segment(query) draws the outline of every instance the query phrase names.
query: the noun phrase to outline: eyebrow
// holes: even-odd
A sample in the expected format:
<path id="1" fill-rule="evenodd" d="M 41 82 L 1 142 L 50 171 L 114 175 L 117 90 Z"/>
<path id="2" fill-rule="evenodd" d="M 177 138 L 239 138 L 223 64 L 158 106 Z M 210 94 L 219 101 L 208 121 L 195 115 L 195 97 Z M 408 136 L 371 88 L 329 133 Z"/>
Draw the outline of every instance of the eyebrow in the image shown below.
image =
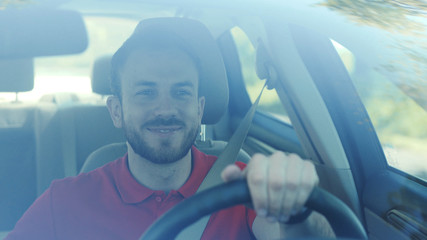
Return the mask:
<path id="1" fill-rule="evenodd" d="M 153 87 L 157 85 L 157 83 L 148 81 L 139 81 L 135 83 L 135 87 L 142 86 L 144 86 Z"/>
<path id="2" fill-rule="evenodd" d="M 144 86 L 147 87 L 154 87 L 158 85 L 156 82 L 148 81 L 146 81 L 142 80 L 144 81 L 139 81 L 135 83 L 134 87 Z M 189 81 L 182 81 L 184 82 L 180 82 L 173 84 L 173 87 L 190 87 L 194 88 L 194 86 L 193 82 Z"/>
<path id="3" fill-rule="evenodd" d="M 189 81 L 184 81 L 186 82 L 180 82 L 173 85 L 176 87 L 194 87 L 194 84 L 193 83 Z"/>

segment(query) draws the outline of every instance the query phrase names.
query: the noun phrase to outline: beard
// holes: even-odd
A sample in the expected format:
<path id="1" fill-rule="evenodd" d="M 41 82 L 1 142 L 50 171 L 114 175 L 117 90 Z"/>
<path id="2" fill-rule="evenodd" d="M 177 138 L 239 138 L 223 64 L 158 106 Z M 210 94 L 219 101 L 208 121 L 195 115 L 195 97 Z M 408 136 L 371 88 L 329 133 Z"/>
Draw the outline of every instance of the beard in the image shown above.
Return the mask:
<path id="1" fill-rule="evenodd" d="M 198 134 L 199 125 L 195 121 L 186 133 L 180 146 L 178 146 L 175 150 L 172 146 L 172 140 L 168 139 L 162 139 L 160 143 L 160 147 L 156 148 L 150 146 L 144 138 L 143 135 L 134 128 L 124 123 L 124 129 L 126 138 L 135 153 L 153 163 L 160 164 L 166 164 L 175 162 L 183 158 L 188 153 L 196 138 Z M 168 119 L 158 118 L 144 124 L 140 127 L 141 132 L 146 128 L 150 126 L 162 126 L 179 125 L 184 128 L 186 125 L 185 123 L 175 118 Z"/>

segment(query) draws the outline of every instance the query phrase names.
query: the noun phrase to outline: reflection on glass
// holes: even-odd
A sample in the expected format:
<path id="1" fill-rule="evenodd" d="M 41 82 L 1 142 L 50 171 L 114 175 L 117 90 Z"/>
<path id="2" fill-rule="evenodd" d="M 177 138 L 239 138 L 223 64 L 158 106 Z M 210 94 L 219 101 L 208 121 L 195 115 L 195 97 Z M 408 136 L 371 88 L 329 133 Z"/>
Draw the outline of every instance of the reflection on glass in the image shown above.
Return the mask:
<path id="1" fill-rule="evenodd" d="M 359 62 L 354 70 L 354 56 L 350 51 L 341 45 L 333 41 L 335 47 L 347 69 L 366 108 L 382 145 L 388 164 L 393 167 L 424 180 L 427 181 L 427 111 L 413 94 L 395 82 L 393 78 L 387 78 L 390 75 L 376 69 L 370 69 L 365 67 Z"/>
<path id="2" fill-rule="evenodd" d="M 407 0 L 403 1 L 395 0 L 377 1 L 355 0 L 345 0 L 341 1 L 333 0 L 325 0 L 317 5 L 322 6 L 344 15 L 357 24 L 373 28 L 384 33 L 387 37 L 388 41 L 383 43 L 386 51 L 380 53 L 378 64 L 375 67 L 377 71 L 384 75 L 418 104 L 422 107 L 427 110 L 427 71 L 427 5 L 425 1 L 413 0 Z"/>

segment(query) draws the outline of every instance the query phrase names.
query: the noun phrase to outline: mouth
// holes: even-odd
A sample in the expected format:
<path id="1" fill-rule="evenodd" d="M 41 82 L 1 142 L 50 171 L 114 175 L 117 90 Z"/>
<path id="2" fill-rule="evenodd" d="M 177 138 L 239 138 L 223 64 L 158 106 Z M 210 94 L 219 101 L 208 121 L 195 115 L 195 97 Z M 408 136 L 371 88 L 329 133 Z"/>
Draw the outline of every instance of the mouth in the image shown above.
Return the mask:
<path id="1" fill-rule="evenodd" d="M 182 128 L 182 126 L 151 126 L 153 127 L 148 127 L 146 128 L 148 131 L 157 135 L 164 136 L 169 136 L 181 130 Z"/>

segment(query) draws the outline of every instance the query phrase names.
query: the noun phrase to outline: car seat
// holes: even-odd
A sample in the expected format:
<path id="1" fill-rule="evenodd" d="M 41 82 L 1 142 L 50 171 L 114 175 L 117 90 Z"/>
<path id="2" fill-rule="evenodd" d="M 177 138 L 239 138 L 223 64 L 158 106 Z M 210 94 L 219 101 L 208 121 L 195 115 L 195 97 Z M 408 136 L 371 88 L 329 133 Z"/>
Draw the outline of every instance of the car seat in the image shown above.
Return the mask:
<path id="1" fill-rule="evenodd" d="M 200 95 L 205 96 L 205 106 L 202 120 L 202 124 L 208 124 L 211 126 L 219 122 L 228 106 L 228 85 L 225 67 L 221 53 L 214 39 L 204 26 L 200 27 L 191 23 L 187 26 L 187 19 L 160 18 L 143 21 L 142 23 L 146 24 L 145 29 L 160 28 L 173 32 L 178 35 L 191 45 L 195 53 L 199 58 L 201 68 L 199 69 Z M 86 160 L 80 172 L 86 172 L 91 170 L 117 158 L 125 153 L 126 147 L 125 143 L 119 143 L 117 144 L 111 144 L 101 147 L 90 155 Z M 195 144 L 198 149 L 205 153 L 218 156 L 223 150 L 227 143 L 220 141 L 215 141 L 211 139 L 206 141 L 198 140 Z M 96 86 L 106 94 L 110 94 L 109 81 L 109 60 L 105 57 L 103 60 L 104 77 L 98 79 L 102 80 L 96 83 L 92 82 L 92 86 Z M 250 156 L 241 149 L 237 159 L 244 162 L 249 160 Z M 210 44 L 209 48 L 205 47 Z"/>
<path id="2" fill-rule="evenodd" d="M 12 59 L 8 58 L 0 59 L 0 92 L 15 93 L 16 95 L 15 100 L 11 101 L 0 98 L 0 190 L 1 194 L 0 201 L 0 232 L 12 229 L 15 223 L 34 200 L 36 198 L 35 167 L 34 153 L 35 149 L 35 134 L 34 129 L 37 107 L 34 103 L 18 101 L 19 92 L 24 92 L 32 90 L 34 85 L 34 66 L 32 58 Z"/>
<path id="3" fill-rule="evenodd" d="M 125 141 L 124 135 L 120 129 L 115 128 L 111 119 L 104 101 L 85 103 L 78 101 L 72 101 L 72 98 L 66 98 L 68 94 L 60 93 L 53 97 L 54 102 L 49 102 L 47 97 L 39 102 L 39 106 L 48 104 L 53 105 L 53 109 L 44 109 L 41 111 L 45 117 L 40 118 L 40 122 L 37 127 L 36 142 L 37 195 L 39 195 L 45 191 L 54 179 L 77 175 L 88 156 L 95 150 L 107 144 Z M 96 60 L 92 72 L 92 84 L 95 84 L 100 81 L 105 81 L 97 72 L 110 71 L 102 68 L 102 64 L 98 64 Z M 102 95 L 107 95 L 95 85 L 92 85 L 92 92 Z"/>

